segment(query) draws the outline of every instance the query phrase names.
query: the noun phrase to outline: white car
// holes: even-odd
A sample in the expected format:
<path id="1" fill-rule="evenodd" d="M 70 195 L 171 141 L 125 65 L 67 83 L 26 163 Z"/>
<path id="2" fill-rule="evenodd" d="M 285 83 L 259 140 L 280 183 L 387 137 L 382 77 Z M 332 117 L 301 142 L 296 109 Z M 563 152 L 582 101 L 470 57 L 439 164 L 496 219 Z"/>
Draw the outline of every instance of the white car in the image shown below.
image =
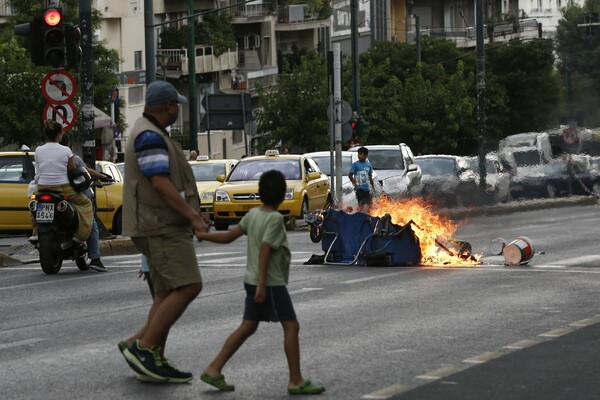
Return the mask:
<path id="1" fill-rule="evenodd" d="M 499 158 L 498 153 L 488 153 L 486 156 L 486 191 L 494 203 L 511 201 L 510 188 L 512 177 L 511 175 Z M 477 182 L 479 185 L 479 159 L 477 156 L 465 157 L 465 158 L 469 163 L 470 167 L 475 173 Z"/>
<path id="2" fill-rule="evenodd" d="M 342 178 L 342 204 L 347 207 L 352 207 L 354 210 L 358 205 L 352 184 L 349 179 L 348 175 L 351 166 L 353 162 L 358 161 L 358 156 L 357 152 L 343 151 L 341 152 L 342 162 L 341 174 Z M 330 161 L 331 163 L 330 151 L 319 151 L 315 152 L 305 153 L 305 155 L 311 157 L 319 166 L 322 172 L 331 178 L 332 177 Z M 373 195 L 374 199 L 382 194 L 382 188 L 376 172 L 374 170 L 373 179 L 374 182 Z M 334 165 L 335 163 L 335 153 L 334 155 Z M 333 189 L 334 185 L 331 186 Z"/>
<path id="3" fill-rule="evenodd" d="M 421 177 L 422 175 L 420 167 L 416 164 L 414 156 L 409 146 L 403 143 L 396 145 L 374 145 L 356 146 L 349 149 L 350 152 L 357 152 L 360 147 L 364 147 L 368 149 L 368 158 L 373 168 L 378 175 L 378 179 L 383 191 L 387 196 L 397 198 L 417 197 L 421 195 L 422 188 Z"/>

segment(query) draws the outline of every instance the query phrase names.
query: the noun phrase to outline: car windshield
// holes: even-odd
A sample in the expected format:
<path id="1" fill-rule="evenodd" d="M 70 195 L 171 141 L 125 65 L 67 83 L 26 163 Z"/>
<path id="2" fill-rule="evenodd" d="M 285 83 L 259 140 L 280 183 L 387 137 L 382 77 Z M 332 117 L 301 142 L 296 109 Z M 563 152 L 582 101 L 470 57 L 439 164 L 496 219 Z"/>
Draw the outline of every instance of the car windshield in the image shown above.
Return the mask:
<path id="1" fill-rule="evenodd" d="M 437 176 L 442 175 L 455 175 L 455 163 L 454 159 L 450 158 L 417 158 L 416 163 L 421 167 L 422 174 L 427 175 Z"/>
<path id="2" fill-rule="evenodd" d="M 261 175 L 268 170 L 277 170 L 283 173 L 286 179 L 295 180 L 300 179 L 300 166 L 298 160 L 284 159 L 262 159 L 258 160 L 253 160 L 241 161 L 232 172 L 228 180 L 229 182 L 234 181 L 259 180 Z"/>
<path id="3" fill-rule="evenodd" d="M 313 160 L 317 163 L 321 171 L 326 175 L 331 176 L 330 159 L 329 154 L 324 156 L 312 156 Z M 347 174 L 350 170 L 352 163 L 352 156 L 342 156 L 342 175 Z M 335 156 L 334 159 L 335 161 Z"/>
<path id="4" fill-rule="evenodd" d="M 537 165 L 541 164 L 541 157 L 540 153 L 536 150 L 528 150 L 526 151 L 514 151 L 513 153 L 516 163 L 518 167 L 530 166 Z"/>
<path id="5" fill-rule="evenodd" d="M 469 168 L 475 172 L 479 173 L 479 158 L 475 157 L 473 158 L 469 158 L 468 160 L 469 164 Z M 488 159 L 486 159 L 486 172 L 489 174 L 493 174 L 497 173 L 496 166 L 492 160 Z"/>
<path id="6" fill-rule="evenodd" d="M 389 150 L 369 150 L 368 158 L 374 170 L 404 170 L 404 165 L 400 150 L 398 149 L 391 149 Z"/>
<path id="7" fill-rule="evenodd" d="M 192 170 L 196 181 L 198 182 L 215 181 L 217 176 L 226 174 L 226 169 L 225 164 L 217 163 L 199 163 L 197 164 L 191 164 Z"/>

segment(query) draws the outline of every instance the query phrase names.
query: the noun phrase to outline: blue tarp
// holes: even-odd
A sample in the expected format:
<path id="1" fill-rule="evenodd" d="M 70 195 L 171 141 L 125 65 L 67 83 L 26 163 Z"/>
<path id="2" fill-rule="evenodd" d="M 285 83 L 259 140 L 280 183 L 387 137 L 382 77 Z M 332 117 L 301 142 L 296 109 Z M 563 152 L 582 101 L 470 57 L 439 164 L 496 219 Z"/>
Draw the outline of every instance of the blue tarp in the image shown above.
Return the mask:
<path id="1" fill-rule="evenodd" d="M 393 224 L 389 215 L 382 217 L 374 217 L 362 212 L 350 214 L 340 210 L 329 209 L 323 212 L 323 221 L 320 228 L 322 232 L 322 248 L 325 252 L 325 263 L 331 263 L 357 265 L 407 266 L 420 264 L 421 256 L 419 241 L 412 229 L 410 222 L 403 226 Z"/>

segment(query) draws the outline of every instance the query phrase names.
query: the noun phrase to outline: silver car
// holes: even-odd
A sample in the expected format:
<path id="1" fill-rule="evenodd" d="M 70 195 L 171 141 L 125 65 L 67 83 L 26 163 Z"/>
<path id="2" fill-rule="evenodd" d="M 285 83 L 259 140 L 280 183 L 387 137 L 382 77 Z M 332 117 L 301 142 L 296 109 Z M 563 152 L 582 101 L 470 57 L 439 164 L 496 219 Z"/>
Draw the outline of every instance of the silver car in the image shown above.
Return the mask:
<path id="1" fill-rule="evenodd" d="M 358 205 L 352 184 L 349 179 L 348 175 L 351 166 L 353 162 L 358 161 L 358 156 L 357 152 L 343 151 L 341 152 L 342 162 L 341 174 L 342 178 L 342 204 L 347 207 L 351 207 L 354 209 Z M 311 157 L 319 166 L 322 172 L 330 177 L 332 176 L 331 170 L 330 151 L 320 151 L 316 152 L 305 153 L 305 155 Z M 373 178 L 374 183 L 373 192 L 373 198 L 379 197 L 382 193 L 382 188 L 378 178 L 377 172 L 374 171 Z M 334 164 L 335 162 L 335 155 L 334 157 Z"/>
<path id="2" fill-rule="evenodd" d="M 421 177 L 422 173 L 409 146 L 403 143 L 396 145 L 375 145 L 355 146 L 348 150 L 351 152 L 357 152 L 360 147 L 364 147 L 368 149 L 368 158 L 374 170 L 378 175 L 378 179 L 382 187 L 383 193 L 392 198 L 400 198 L 417 197 L 421 195 L 422 187 Z"/>

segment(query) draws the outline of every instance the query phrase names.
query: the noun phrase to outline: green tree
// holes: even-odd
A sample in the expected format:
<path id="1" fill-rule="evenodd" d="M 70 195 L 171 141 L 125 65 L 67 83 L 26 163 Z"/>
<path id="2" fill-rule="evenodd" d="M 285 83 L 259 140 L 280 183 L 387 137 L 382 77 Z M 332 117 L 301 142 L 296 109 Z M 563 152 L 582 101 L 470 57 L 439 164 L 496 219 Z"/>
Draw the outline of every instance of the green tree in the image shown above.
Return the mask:
<path id="1" fill-rule="evenodd" d="M 259 95 L 263 107 L 257 112 L 257 131 L 260 136 L 258 152 L 277 147 L 280 142 L 282 147 L 300 148 L 304 151 L 313 151 L 327 148 L 329 141 L 327 132 L 328 128 L 327 108 L 328 104 L 327 81 L 327 66 L 325 61 L 319 58 L 317 54 L 313 52 L 301 60 L 300 64 L 291 66 L 284 62 L 284 68 L 278 79 L 277 86 L 268 91 L 263 88 L 259 88 Z"/>
<path id="2" fill-rule="evenodd" d="M 531 131 L 539 131 L 558 126 L 560 119 L 564 114 L 563 91 L 562 79 L 556 72 L 554 66 L 553 41 L 545 39 L 538 39 L 530 41 L 517 41 L 507 44 L 488 46 L 486 50 L 486 74 L 494 77 L 495 83 L 505 88 L 510 106 L 509 114 L 504 126 L 505 135 Z"/>
<path id="3" fill-rule="evenodd" d="M 230 14 L 225 12 L 212 12 L 203 15 L 202 22 L 196 22 L 195 27 L 195 41 L 197 45 L 204 45 L 213 46 L 215 55 L 218 56 L 230 50 L 234 50 L 236 46 L 236 41 L 234 29 L 232 23 L 232 18 Z M 174 49 L 187 48 L 189 27 L 185 25 L 180 28 L 174 27 L 168 27 L 163 29 L 159 34 L 160 40 L 160 47 L 163 49 Z"/>
<path id="4" fill-rule="evenodd" d="M 562 18 L 558 23 L 556 38 L 556 52 L 559 59 L 558 66 L 561 74 L 567 82 L 567 115 L 568 119 L 576 118 L 580 125 L 597 126 L 600 122 L 600 115 L 596 112 L 600 104 L 600 27 L 591 25 L 587 26 L 579 26 L 591 21 L 590 16 L 600 12 L 600 0 L 588 0 L 582 5 L 571 2 L 562 10 Z"/>

